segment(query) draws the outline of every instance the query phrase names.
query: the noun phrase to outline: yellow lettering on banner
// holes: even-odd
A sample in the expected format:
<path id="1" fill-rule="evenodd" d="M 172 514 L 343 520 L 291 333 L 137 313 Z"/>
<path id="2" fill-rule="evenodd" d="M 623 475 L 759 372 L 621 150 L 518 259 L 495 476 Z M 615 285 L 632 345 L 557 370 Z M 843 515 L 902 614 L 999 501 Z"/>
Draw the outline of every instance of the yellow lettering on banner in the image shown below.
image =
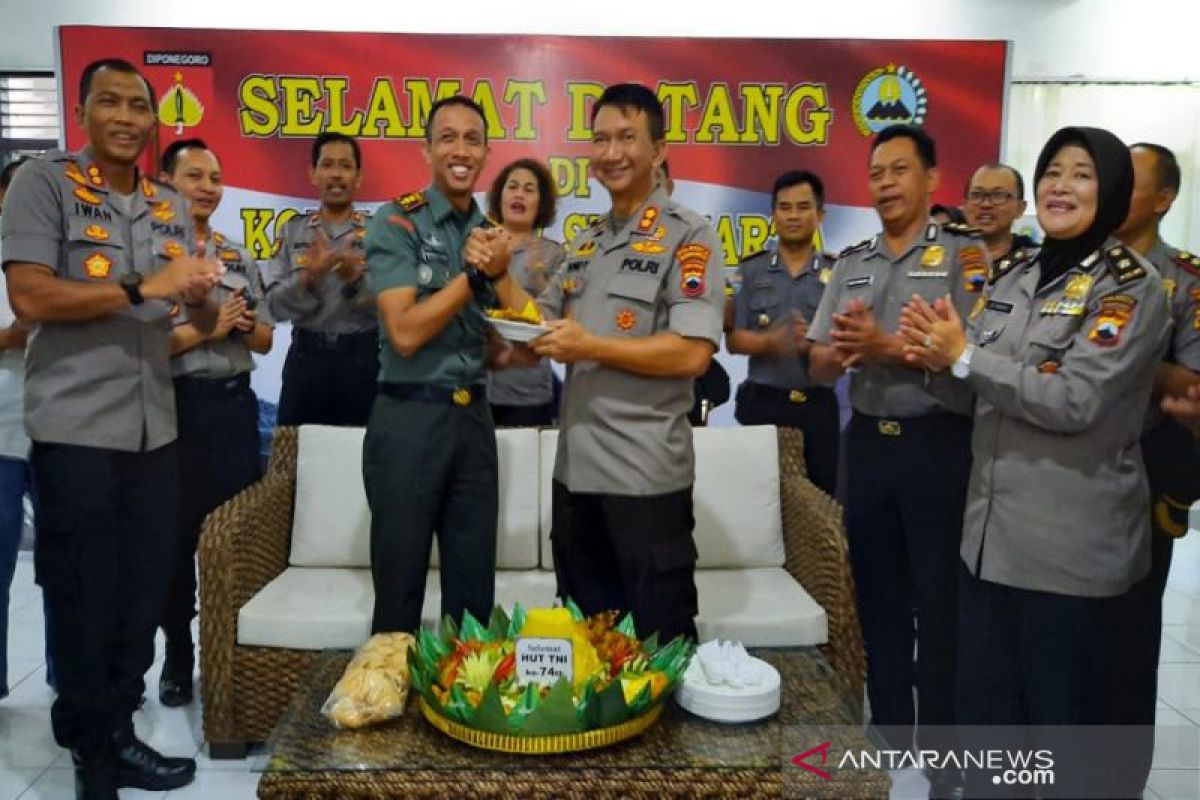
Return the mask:
<path id="1" fill-rule="evenodd" d="M 688 134 L 686 122 L 686 112 L 691 108 L 696 108 L 699 104 L 699 91 L 697 82 L 659 82 L 655 93 L 664 106 L 665 122 L 665 138 L 667 143 L 683 143 L 688 141 Z"/>
<path id="2" fill-rule="evenodd" d="M 489 141 L 493 141 L 507 138 L 507 132 L 503 124 L 491 82 L 485 79 L 477 80 L 471 98 L 483 109 L 486 126 L 486 136 Z"/>
<path id="3" fill-rule="evenodd" d="M 794 87 L 788 95 L 785 106 L 784 120 L 788 137 L 797 145 L 824 144 L 828 139 L 828 127 L 832 120 L 833 112 L 829 107 L 826 87 L 822 84 L 801 84 Z"/>
<path id="4" fill-rule="evenodd" d="M 723 253 L 725 265 L 737 264 L 738 253 L 734 228 L 732 219 L 730 215 L 721 215 L 714 225 Z"/>
<path id="5" fill-rule="evenodd" d="M 363 125 L 362 120 L 363 116 L 361 110 L 356 110 L 346 120 L 346 97 L 349 87 L 349 78 L 342 76 L 327 76 L 322 79 L 322 90 L 327 98 L 327 119 L 325 127 L 325 131 L 352 136 L 359 136 Z"/>
<path id="6" fill-rule="evenodd" d="M 779 112 L 785 89 L 783 84 L 744 84 L 740 88 L 744 106 L 741 142 L 746 143 L 778 145 L 780 138 L 780 123 Z"/>
<path id="7" fill-rule="evenodd" d="M 590 160 L 588 157 L 575 157 L 551 156 L 548 161 L 552 179 L 555 185 L 556 193 L 559 197 L 571 195 L 584 198 L 590 197 L 590 185 L 588 181 Z"/>
<path id="8" fill-rule="evenodd" d="M 714 83 L 710 89 L 705 105 L 703 114 L 694 138 L 695 143 L 703 143 L 737 144 L 742 141 L 734 115 L 728 85 L 721 83 Z"/>
<path id="9" fill-rule="evenodd" d="M 434 101 L 461 93 L 462 81 L 455 79 L 437 81 L 436 94 L 431 92 L 429 79 L 407 78 L 404 82 L 404 87 L 410 98 L 408 135 L 413 139 L 425 138 L 427 117 Z"/>
<path id="10" fill-rule="evenodd" d="M 390 78 L 381 77 L 376 79 L 372 88 L 367 115 L 361 126 L 361 135 L 370 138 L 405 138 L 406 130 L 400 112 L 393 84 Z"/>
<path id="11" fill-rule="evenodd" d="M 270 260 L 273 241 L 267 229 L 274 215 L 274 211 L 269 208 L 242 208 L 239 213 L 243 223 L 243 241 L 255 260 Z"/>
<path id="12" fill-rule="evenodd" d="M 324 113 L 314 110 L 315 101 L 321 100 L 321 90 L 320 81 L 314 76 L 285 76 L 278 79 L 282 92 L 284 108 L 283 122 L 280 133 L 284 136 L 315 136 L 322 131 L 324 120 Z"/>
<path id="13" fill-rule="evenodd" d="M 604 84 L 596 82 L 582 82 L 567 82 L 566 88 L 570 103 L 570 114 L 568 130 L 566 136 L 567 141 L 574 142 L 590 142 L 592 134 L 590 127 L 590 105 L 588 101 L 598 99 L 604 91 Z"/>
<path id="14" fill-rule="evenodd" d="M 252 74 L 244 77 L 239 86 L 239 120 L 242 136 L 265 137 L 274 134 L 279 125 L 279 110 L 276 104 L 278 93 L 273 76 Z"/>
<path id="15" fill-rule="evenodd" d="M 513 139 L 519 141 L 535 141 L 538 137 L 533 121 L 534 103 L 542 105 L 546 104 L 547 98 L 544 82 L 539 80 L 523 80 L 509 79 L 506 83 L 503 99 L 505 104 L 512 104 L 515 100 L 517 123 L 512 135 Z"/>
<path id="16" fill-rule="evenodd" d="M 571 213 L 566 216 L 563 225 L 563 232 L 564 242 L 569 244 L 581 231 L 587 228 L 597 220 L 600 215 L 594 214 Z"/>
<path id="17" fill-rule="evenodd" d="M 273 241 L 281 236 L 284 228 L 288 221 L 299 214 L 298 210 L 291 208 L 286 208 L 279 211 L 274 218 L 273 232 L 272 241 Z"/>
<path id="18" fill-rule="evenodd" d="M 754 214 L 739 215 L 738 221 L 740 230 L 740 243 L 739 252 L 742 257 L 763 249 L 770 235 L 770 222 L 766 216 Z"/>

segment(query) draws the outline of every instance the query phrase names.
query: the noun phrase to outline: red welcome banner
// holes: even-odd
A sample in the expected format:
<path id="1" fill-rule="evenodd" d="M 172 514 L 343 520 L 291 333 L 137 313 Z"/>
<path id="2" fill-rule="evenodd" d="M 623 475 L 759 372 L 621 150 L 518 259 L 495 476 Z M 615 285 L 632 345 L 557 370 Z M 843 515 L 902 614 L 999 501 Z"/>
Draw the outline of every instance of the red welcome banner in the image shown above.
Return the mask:
<path id="1" fill-rule="evenodd" d="M 830 208 L 823 235 L 836 248 L 875 229 L 865 179 L 869 137 L 887 124 L 912 121 L 927 127 L 938 143 L 942 183 L 936 199 L 956 204 L 974 167 L 999 157 L 1008 44 L 992 41 L 782 40 L 294 32 L 66 26 L 59 29 L 64 122 L 78 99 L 78 76 L 85 64 L 102 57 L 123 57 L 145 71 L 160 104 L 157 149 L 180 137 L 203 137 L 221 158 L 228 189 L 215 223 L 264 258 L 280 221 L 312 205 L 308 169 L 312 137 L 324 130 L 341 131 L 361 139 L 365 174 L 358 202 L 367 208 L 428 183 L 428 170 L 420 151 L 428 108 L 437 97 L 463 92 L 478 101 L 486 111 L 492 155 L 478 190 L 483 191 L 498 169 L 513 158 L 536 156 L 549 162 L 560 193 L 559 214 L 550 237 L 568 239 L 594 215 L 607 209 L 606 195 L 588 172 L 591 105 L 606 84 L 633 80 L 654 88 L 665 105 L 670 166 L 682 202 L 713 218 L 731 266 L 739 256 L 762 247 L 770 234 L 768 193 L 775 176 L 788 169 L 808 168 L 823 176 Z M 84 131 L 67 121 L 67 147 L 83 145 Z"/>

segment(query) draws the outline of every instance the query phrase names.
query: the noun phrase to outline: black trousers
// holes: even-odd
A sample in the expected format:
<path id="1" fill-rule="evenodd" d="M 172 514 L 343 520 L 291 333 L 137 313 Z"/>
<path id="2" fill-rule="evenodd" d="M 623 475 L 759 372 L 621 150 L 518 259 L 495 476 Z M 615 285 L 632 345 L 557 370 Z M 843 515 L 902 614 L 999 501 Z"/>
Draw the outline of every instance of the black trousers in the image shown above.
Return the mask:
<path id="1" fill-rule="evenodd" d="M 177 530 L 178 542 L 161 624 L 166 638 L 166 664 L 163 669 L 178 678 L 190 677 L 194 663 L 191 623 L 196 614 L 196 549 L 204 519 L 213 510 L 261 477 L 257 398 L 251 388 L 248 373 L 227 379 L 178 378 L 174 381 L 178 430 L 178 451 L 180 486 Z"/>
<path id="2" fill-rule="evenodd" d="M 1055 780 L 1048 797 L 1099 797 L 1140 796 L 1144 780 L 1131 770 L 1138 756 L 1130 746 L 1139 736 L 1123 700 L 1120 662 L 1130 655 L 1132 641 L 1124 622 L 1129 616 L 1131 594 L 1107 598 L 1080 597 L 1020 589 L 980 580 L 959 565 L 959 638 L 956 713 L 964 734 L 964 746 L 982 749 L 1045 749 L 1054 754 Z M 1012 796 L 1014 788 L 997 788 L 989 774 L 968 770 L 967 793 L 968 797 Z"/>
<path id="3" fill-rule="evenodd" d="M 277 419 L 279 425 L 323 424 L 361 427 L 366 425 L 376 394 L 379 368 L 378 351 L 378 333 L 374 331 L 328 338 L 308 331 L 294 329 L 292 343 L 285 360 Z"/>
<path id="4" fill-rule="evenodd" d="M 794 402 L 790 391 L 746 381 L 737 390 L 735 417 L 741 425 L 769 425 L 801 429 L 804 437 L 804 456 L 810 481 L 831 496 L 837 497 L 838 457 L 840 433 L 838 404 L 835 392 L 828 387 L 812 387 L 802 391 L 803 402 Z"/>
<path id="5" fill-rule="evenodd" d="M 492 416 L 496 427 L 548 427 L 553 425 L 555 405 L 551 402 L 546 404 L 530 406 L 503 405 L 491 404 L 491 410 Z"/>
<path id="6" fill-rule="evenodd" d="M 970 418 L 948 414 L 896 420 L 883 420 L 854 413 L 847 429 L 847 485 L 846 526 L 867 656 L 868 688 L 873 724 L 897 748 L 911 747 L 915 724 L 941 726 L 953 724 L 957 609 L 955 600 L 963 515 L 970 462 Z M 920 746 L 945 744 L 920 737 Z M 913 686 L 918 694 L 914 709 Z M 918 651 L 914 667 L 914 642 Z"/>
<path id="7" fill-rule="evenodd" d="M 175 443 L 147 452 L 131 452 L 35 442 L 31 452 L 39 532 L 35 544 L 35 571 L 54 624 L 50 628 L 50 650 L 56 669 L 58 695 L 50 711 L 55 738 L 62 747 L 85 750 L 102 747 L 106 733 L 129 725 L 144 691 L 144 675 L 154 661 L 154 634 L 160 616 L 175 549 L 178 484 L 177 449 Z"/>
<path id="8" fill-rule="evenodd" d="M 553 481 L 551 542 L 559 597 L 572 599 L 586 615 L 611 610 L 632 612 L 639 638 L 658 632 L 663 643 L 681 634 L 696 639 L 695 617 L 698 612 L 698 599 L 694 576 L 697 552 L 692 535 L 694 527 L 692 487 L 663 495 L 641 496 L 571 493 L 562 482 Z"/>
<path id="9" fill-rule="evenodd" d="M 487 404 L 478 391 L 476 401 L 464 408 L 447 403 L 396 399 L 382 393 L 377 399 L 366 431 L 363 454 L 363 479 L 371 514 L 371 559 L 375 598 L 372 632 L 418 631 L 434 534 L 438 536 L 442 602 L 441 613 L 461 622 L 464 609 L 486 624 L 494 604 L 498 503 L 498 470 L 495 432 Z"/>

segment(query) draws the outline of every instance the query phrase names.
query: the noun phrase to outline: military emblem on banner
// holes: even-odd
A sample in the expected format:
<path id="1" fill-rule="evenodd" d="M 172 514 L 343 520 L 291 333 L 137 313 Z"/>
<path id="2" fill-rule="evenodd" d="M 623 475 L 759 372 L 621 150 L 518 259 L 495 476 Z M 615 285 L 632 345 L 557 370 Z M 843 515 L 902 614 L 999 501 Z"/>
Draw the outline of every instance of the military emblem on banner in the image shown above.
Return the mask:
<path id="1" fill-rule="evenodd" d="M 161 127 L 159 136 L 196 136 L 195 128 L 201 124 L 215 101 L 210 53 L 200 52 L 152 51 L 143 53 L 144 74 L 157 95 L 158 119 Z"/>
<path id="2" fill-rule="evenodd" d="M 861 79 L 854 92 L 852 110 L 856 127 L 863 136 L 870 137 L 887 127 L 897 124 L 908 124 L 921 125 L 926 118 L 928 102 L 925 88 L 916 74 L 904 66 L 889 65 L 874 69 Z"/>

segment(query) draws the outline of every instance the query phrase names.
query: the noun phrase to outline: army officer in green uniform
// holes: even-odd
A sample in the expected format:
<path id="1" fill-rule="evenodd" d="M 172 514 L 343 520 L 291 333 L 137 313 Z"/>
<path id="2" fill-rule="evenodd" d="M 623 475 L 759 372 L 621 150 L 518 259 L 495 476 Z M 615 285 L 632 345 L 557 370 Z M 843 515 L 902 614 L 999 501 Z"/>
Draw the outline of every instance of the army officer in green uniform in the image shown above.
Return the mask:
<path id="1" fill-rule="evenodd" d="M 459 620 L 464 609 L 485 620 L 493 604 L 498 504 L 496 439 L 485 392 L 490 330 L 482 308 L 497 295 L 488 276 L 463 262 L 462 253 L 469 233 L 486 221 L 471 194 L 489 153 L 482 109 L 467 97 L 455 96 L 434 103 L 428 117 L 424 155 L 432 170 L 432 184 L 423 191 L 405 194 L 378 209 L 366 235 L 369 288 L 376 293 L 382 336 L 379 392 L 367 426 L 363 458 L 364 485 L 372 514 L 371 557 L 375 588 L 373 632 L 418 630 L 434 532 L 439 536 L 442 612 Z M 507 275 L 506 236 L 493 230 L 495 248 L 503 260 L 498 275 Z"/>

